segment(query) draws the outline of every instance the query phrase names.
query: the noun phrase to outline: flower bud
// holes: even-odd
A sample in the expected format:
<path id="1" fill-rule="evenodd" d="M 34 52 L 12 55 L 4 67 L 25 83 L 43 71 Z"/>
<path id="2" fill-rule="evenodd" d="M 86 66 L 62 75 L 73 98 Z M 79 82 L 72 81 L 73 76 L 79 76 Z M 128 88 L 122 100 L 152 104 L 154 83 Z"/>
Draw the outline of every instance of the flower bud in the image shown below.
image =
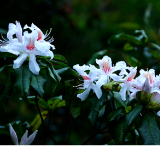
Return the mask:
<path id="1" fill-rule="evenodd" d="M 143 85 L 142 84 L 141 98 L 141 99 L 143 103 L 148 103 L 150 100 L 151 92 L 151 88 L 149 80 L 149 78 L 146 78 L 146 79 Z"/>
<path id="2" fill-rule="evenodd" d="M 154 92 L 151 94 L 150 101 L 147 105 L 146 107 L 147 109 L 151 109 L 156 111 L 160 110 L 160 93 L 156 92 Z"/>

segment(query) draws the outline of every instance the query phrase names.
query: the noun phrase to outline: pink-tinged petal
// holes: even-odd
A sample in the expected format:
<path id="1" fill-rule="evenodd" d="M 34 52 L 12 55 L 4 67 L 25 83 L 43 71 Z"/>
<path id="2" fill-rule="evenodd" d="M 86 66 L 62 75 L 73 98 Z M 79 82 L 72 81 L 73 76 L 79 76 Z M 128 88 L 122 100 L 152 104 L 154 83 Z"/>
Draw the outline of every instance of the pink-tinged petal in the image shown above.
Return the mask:
<path id="1" fill-rule="evenodd" d="M 131 81 L 135 76 L 137 72 L 137 67 L 133 68 L 134 69 L 131 68 L 130 72 L 127 77 L 127 81 Z"/>
<path id="2" fill-rule="evenodd" d="M 26 131 L 22 138 L 21 139 L 20 145 L 25 145 L 25 144 L 27 140 L 28 134 L 28 130 L 26 130 Z"/>
<path id="3" fill-rule="evenodd" d="M 40 68 L 37 62 L 36 63 L 36 58 L 34 54 L 30 54 L 29 63 L 29 68 L 33 74 L 34 72 L 35 75 L 39 75 Z"/>
<path id="4" fill-rule="evenodd" d="M 30 145 L 33 141 L 34 140 L 36 135 L 38 131 L 37 129 L 35 132 L 28 137 L 24 145 Z"/>
<path id="5" fill-rule="evenodd" d="M 79 94 L 77 94 L 77 98 L 78 97 L 82 100 L 80 101 L 84 101 L 88 96 L 91 89 L 91 86 L 89 86 L 83 93 Z"/>
<path id="6" fill-rule="evenodd" d="M 100 99 L 102 95 L 102 90 L 99 88 L 101 87 L 99 87 L 93 83 L 92 86 L 91 86 L 95 93 L 98 99 Z"/>
<path id="7" fill-rule="evenodd" d="M 121 98 L 124 102 L 126 99 L 126 95 L 127 87 L 126 82 L 125 84 L 121 84 L 122 89 L 121 87 L 119 94 L 120 92 Z"/>
<path id="8" fill-rule="evenodd" d="M 14 59 L 14 63 L 13 68 L 15 69 L 20 67 L 26 59 L 27 59 L 28 55 L 27 53 L 22 53 L 15 61 Z"/>
<path id="9" fill-rule="evenodd" d="M 110 57 L 106 56 L 105 56 L 101 59 L 103 60 L 100 60 L 96 59 L 96 63 L 99 65 L 100 69 L 102 69 L 104 72 L 105 73 L 107 74 L 110 73 L 112 65 L 112 62 Z"/>
<path id="10" fill-rule="evenodd" d="M 9 125 L 9 129 L 11 137 L 12 140 L 15 145 L 18 145 L 18 140 L 17 135 L 15 131 L 11 125 L 10 123 Z"/>
<path id="11" fill-rule="evenodd" d="M 91 69 L 90 68 L 90 67 L 85 65 L 81 66 L 78 65 L 80 64 L 77 64 L 73 66 L 73 70 L 74 68 L 79 74 L 80 75 L 86 80 L 90 80 L 90 78 L 87 74 L 87 73 L 83 71 Z"/>

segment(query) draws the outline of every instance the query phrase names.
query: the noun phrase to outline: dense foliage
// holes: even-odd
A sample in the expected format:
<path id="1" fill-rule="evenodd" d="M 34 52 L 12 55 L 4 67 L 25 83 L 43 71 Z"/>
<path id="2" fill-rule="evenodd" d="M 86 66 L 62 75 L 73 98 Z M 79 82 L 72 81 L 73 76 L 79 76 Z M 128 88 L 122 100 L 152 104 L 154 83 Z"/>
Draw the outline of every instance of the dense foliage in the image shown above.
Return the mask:
<path id="1" fill-rule="evenodd" d="M 34 1 L 31 6 L 27 1 L 16 1 L 8 1 L 8 6 L 1 5 L 1 11 L 11 10 L 15 9 L 12 16 L 4 15 L 4 20 L 0 22 L 1 28 L 0 32 L 3 34 L 0 51 L 1 65 L 0 71 L 1 93 L 0 101 L 1 105 L 0 110 L 0 124 L 1 144 L 12 144 L 11 135 L 16 132 L 18 142 L 22 144 L 29 144 L 29 140 L 34 137 L 33 144 L 159 144 L 159 118 L 157 114 L 159 110 L 159 73 L 160 69 L 159 64 L 160 57 L 159 52 L 160 47 L 159 30 L 159 2 L 153 0 L 151 5 L 147 0 L 142 2 L 136 1 L 101 1 L 97 0 L 93 1 L 44 1 Z M 54 37 L 54 41 L 43 36 L 41 43 L 35 42 L 36 40 L 40 42 L 36 34 L 30 35 L 31 33 L 39 30 L 34 26 L 25 28 L 29 33 L 23 34 L 24 38 L 23 45 L 19 45 L 22 41 L 18 37 L 17 31 L 12 32 L 10 37 L 7 28 L 8 23 L 13 23 L 17 20 L 20 21 L 22 26 L 26 24 L 30 25 L 32 22 L 45 32 L 52 28 L 50 35 Z M 108 80 L 101 79 L 98 72 L 92 80 L 92 85 L 84 87 L 82 82 L 89 79 L 83 76 L 96 74 L 100 69 L 106 73 L 110 72 L 106 66 L 111 64 L 108 58 L 103 65 L 96 62 L 104 59 L 111 56 L 112 68 L 116 67 L 116 63 L 124 61 L 123 66 L 119 66 L 118 70 L 110 74 Z M 124 88 L 124 80 L 131 72 L 131 67 L 136 70 L 132 77 L 141 89 L 137 88 L 132 84 L 125 92 L 126 97 L 122 96 L 122 88 Z M 33 57 L 33 46 L 28 45 L 30 37 L 36 37 L 34 41 L 36 50 Z M 23 54 L 23 64 L 15 60 Z M 24 55 L 23 46 L 29 47 L 26 49 L 32 51 Z M 86 97 L 81 96 L 87 89 L 90 91 Z M 142 69 L 147 75 L 142 78 Z M 119 75 L 123 69 L 127 73 Z M 33 135 L 27 139 L 28 133 Z M 16 43 L 10 43 L 17 38 Z M 137 79 L 143 79 L 140 84 Z M 116 79 L 113 74 L 117 75 L 119 79 Z M 96 84 L 100 90 L 95 89 Z M 132 89 L 137 89 L 135 93 Z M 84 63 L 85 66 L 80 69 Z M 154 83 L 152 83 L 151 78 L 153 79 Z"/>

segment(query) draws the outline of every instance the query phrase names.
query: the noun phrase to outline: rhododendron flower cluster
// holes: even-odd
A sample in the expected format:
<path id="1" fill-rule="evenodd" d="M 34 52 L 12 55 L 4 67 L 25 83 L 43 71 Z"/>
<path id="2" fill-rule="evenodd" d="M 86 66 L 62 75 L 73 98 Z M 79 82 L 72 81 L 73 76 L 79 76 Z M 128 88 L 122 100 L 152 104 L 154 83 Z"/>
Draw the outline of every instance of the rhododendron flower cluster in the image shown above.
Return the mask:
<path id="1" fill-rule="evenodd" d="M 40 68 L 37 62 L 36 61 L 36 56 L 42 56 L 51 57 L 51 59 L 54 57 L 53 52 L 49 49 L 55 49 L 55 47 L 49 43 L 53 42 L 53 38 L 49 38 L 49 36 L 50 32 L 45 34 L 45 36 L 43 33 L 36 25 L 32 24 L 31 27 L 25 25 L 23 29 L 29 29 L 31 32 L 25 31 L 23 32 L 22 28 L 19 22 L 16 21 L 16 24 L 10 23 L 9 25 L 9 29 L 7 35 L 8 41 L 1 41 L 1 45 L 0 50 L 2 52 L 8 52 L 19 56 L 14 62 L 13 68 L 15 69 L 20 67 L 27 58 L 29 57 L 29 68 L 33 74 L 38 75 L 40 70 Z M 15 34 L 15 38 L 13 37 Z"/>
<path id="2" fill-rule="evenodd" d="M 126 95 L 128 95 L 130 99 L 131 100 L 135 98 L 136 98 L 136 94 L 140 91 L 141 91 L 142 102 L 144 99 L 148 104 L 146 105 L 150 108 L 156 108 L 160 107 L 160 76 L 156 76 L 155 74 L 155 70 L 151 69 L 148 72 L 142 69 L 138 72 L 140 73 L 138 77 L 136 77 L 137 71 L 137 67 L 133 68 L 134 67 L 128 67 L 124 61 L 117 62 L 113 67 L 111 57 L 105 56 L 100 60 L 96 59 L 96 63 L 100 66 L 97 69 L 96 67 L 92 65 L 86 66 L 87 65 L 79 66 L 78 64 L 73 66 L 74 69 L 83 77 L 84 81 L 84 83 L 80 85 L 78 85 L 82 87 L 78 89 L 87 89 L 82 93 L 77 95 L 81 100 L 85 100 L 89 94 L 89 93 L 91 89 L 95 92 L 98 99 L 100 99 L 102 95 L 102 90 L 101 86 L 105 85 L 110 82 L 118 82 L 118 83 L 120 87 L 119 93 L 121 97 L 121 98 L 124 102 L 126 99 Z M 86 70 L 89 70 L 89 74 L 87 74 Z"/>

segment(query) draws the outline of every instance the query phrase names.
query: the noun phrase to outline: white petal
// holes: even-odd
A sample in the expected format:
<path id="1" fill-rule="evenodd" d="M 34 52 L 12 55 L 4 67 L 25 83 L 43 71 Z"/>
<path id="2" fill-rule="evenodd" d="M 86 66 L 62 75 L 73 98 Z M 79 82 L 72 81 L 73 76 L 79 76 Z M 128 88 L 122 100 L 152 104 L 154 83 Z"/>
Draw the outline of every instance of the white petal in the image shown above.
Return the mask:
<path id="1" fill-rule="evenodd" d="M 107 83 L 108 80 L 106 79 L 108 79 L 107 76 L 108 75 L 101 75 L 98 80 L 96 84 L 99 88 L 103 85 Z"/>
<path id="2" fill-rule="evenodd" d="M 8 29 L 9 27 L 9 30 L 7 34 L 7 38 L 11 41 L 12 40 L 12 36 L 16 33 L 16 25 L 12 23 L 10 23 Z"/>
<path id="3" fill-rule="evenodd" d="M 38 131 L 37 129 L 35 132 L 28 137 L 24 145 L 30 145 L 33 141 L 34 140 L 36 135 Z"/>
<path id="4" fill-rule="evenodd" d="M 157 115 L 160 116 L 160 111 L 159 112 L 158 110 Z"/>
<path id="5" fill-rule="evenodd" d="M 26 59 L 27 59 L 28 55 L 27 53 L 22 53 L 15 61 L 14 59 L 14 63 L 13 68 L 15 69 L 20 67 Z"/>
<path id="6" fill-rule="evenodd" d="M 121 98 L 124 102 L 126 99 L 126 95 L 127 85 L 125 84 L 121 84 L 122 88 L 121 87 L 119 94 L 120 92 Z"/>
<path id="7" fill-rule="evenodd" d="M 92 88 L 96 94 L 97 98 L 100 99 L 102 95 L 102 91 L 101 91 L 100 87 L 99 87 L 93 83 L 92 86 Z"/>
<path id="8" fill-rule="evenodd" d="M 115 81 L 119 82 L 123 77 L 124 76 L 119 76 L 115 74 L 110 74 L 110 77 Z"/>
<path id="9" fill-rule="evenodd" d="M 26 131 L 22 138 L 21 139 L 20 145 L 24 145 L 26 143 L 28 135 L 28 130 L 26 130 Z"/>
<path id="10" fill-rule="evenodd" d="M 31 71 L 32 72 L 36 75 L 39 75 L 40 68 L 37 62 L 36 63 L 36 58 L 34 54 L 30 54 L 29 63 L 29 68 Z"/>
<path id="11" fill-rule="evenodd" d="M 18 140 L 17 135 L 15 131 L 11 125 L 10 123 L 9 125 L 9 129 L 11 137 L 12 140 L 15 145 L 18 145 Z"/>
<path id="12" fill-rule="evenodd" d="M 91 89 L 90 85 L 83 93 L 77 95 L 77 97 L 78 97 L 83 101 L 87 98 Z"/>

